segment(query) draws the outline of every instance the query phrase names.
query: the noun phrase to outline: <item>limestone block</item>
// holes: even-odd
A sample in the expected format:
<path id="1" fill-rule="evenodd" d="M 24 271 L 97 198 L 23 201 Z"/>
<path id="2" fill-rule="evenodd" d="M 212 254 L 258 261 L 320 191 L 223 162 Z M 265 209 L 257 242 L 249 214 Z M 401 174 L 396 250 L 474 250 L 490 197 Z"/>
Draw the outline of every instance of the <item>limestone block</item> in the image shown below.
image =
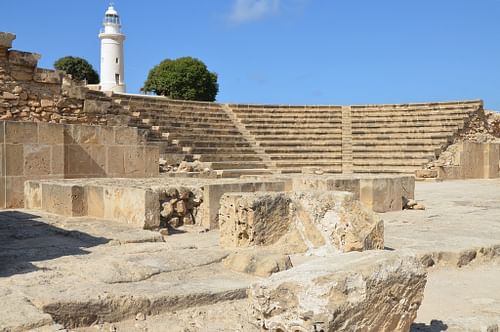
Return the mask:
<path id="1" fill-rule="evenodd" d="M 34 81 L 42 83 L 57 84 L 61 84 L 63 79 L 64 73 L 60 71 L 55 70 L 57 71 L 45 69 L 36 68 L 34 75 Z"/>
<path id="2" fill-rule="evenodd" d="M 5 176 L 5 207 L 9 209 L 10 208 L 22 208 L 24 205 L 24 182 L 28 179 L 23 176 Z"/>
<path id="3" fill-rule="evenodd" d="M 125 173 L 125 151 L 124 147 L 120 146 L 109 146 L 107 150 L 107 172 L 108 176 L 123 176 Z"/>
<path id="4" fill-rule="evenodd" d="M 263 330 L 278 331 L 400 331 L 409 331 L 422 301 L 426 278 L 426 273 L 415 256 L 409 253 L 378 251 L 324 257 L 301 265 L 291 270 L 276 274 L 262 282 L 254 285 L 249 292 L 253 313 Z"/>
<path id="5" fill-rule="evenodd" d="M 103 126 L 99 126 L 98 128 L 97 126 L 98 134 L 98 142 L 96 143 L 103 145 L 114 145 L 115 140 L 114 133 L 114 129 L 113 127 Z"/>
<path id="6" fill-rule="evenodd" d="M 0 121 L 0 144 L 4 143 L 5 141 L 5 123 L 7 122 L 3 121 Z"/>
<path id="7" fill-rule="evenodd" d="M 104 219 L 116 220 L 134 226 L 138 226 L 145 229 L 152 229 L 159 228 L 160 224 L 160 205 L 158 193 L 148 190 L 134 188 L 118 187 L 106 187 L 104 190 L 104 197 L 103 201 L 104 209 Z"/>
<path id="8" fill-rule="evenodd" d="M 42 144 L 59 145 L 64 144 L 64 125 L 55 124 L 40 122 L 38 125 L 38 143 Z"/>
<path id="9" fill-rule="evenodd" d="M 33 144 L 24 144 L 24 175 L 29 176 L 42 176 L 51 174 L 51 148 L 49 145 Z"/>
<path id="10" fill-rule="evenodd" d="M 38 143 L 38 128 L 37 123 L 29 122 L 5 122 L 5 143 L 21 144 Z"/>
<path id="11" fill-rule="evenodd" d="M 42 188 L 40 182 L 36 181 L 26 181 L 24 189 L 24 207 L 27 209 L 34 209 L 34 210 L 42 208 Z"/>
<path id="12" fill-rule="evenodd" d="M 342 252 L 361 251 L 384 248 L 384 227 L 383 220 L 367 208 L 351 193 L 329 191 L 331 192 L 294 192 L 292 198 L 295 209 L 295 224 L 299 224 L 298 230 L 302 232 L 310 251 L 318 250 L 322 247 L 332 247 Z"/>
<path id="13" fill-rule="evenodd" d="M 65 138 L 66 144 L 98 144 L 99 140 L 98 139 L 98 126 L 82 125 L 66 125 L 65 128 Z"/>
<path id="14" fill-rule="evenodd" d="M 50 183 L 42 183 L 42 209 L 47 212 L 63 216 L 75 217 L 87 215 L 87 204 L 84 187 L 76 184 L 65 184 L 61 182 L 56 184 Z"/>
<path id="15" fill-rule="evenodd" d="M 87 185 L 85 188 L 87 201 L 87 205 L 88 209 L 87 212 L 89 216 L 96 218 L 104 218 L 104 188 L 97 186 Z"/>
<path id="16" fill-rule="evenodd" d="M 4 48 L 9 49 L 12 47 L 12 41 L 16 39 L 16 35 L 11 33 L 5 32 L 0 32 L 0 48 Z"/>
<path id="17" fill-rule="evenodd" d="M 64 145 L 52 145 L 51 148 L 51 172 L 50 170 L 51 175 L 63 176 L 64 174 L 65 168 L 65 162 Z"/>
<path id="18" fill-rule="evenodd" d="M 90 167 L 89 172 L 93 176 L 100 177 L 104 177 L 106 174 L 106 154 L 107 148 L 103 145 L 90 145 Z"/>
<path id="19" fill-rule="evenodd" d="M 20 176 L 24 174 L 23 170 L 24 162 L 24 146 L 21 144 L 4 144 L 5 168 L 5 175 L 10 176 Z"/>
<path id="20" fill-rule="evenodd" d="M 72 144 L 72 145 L 64 145 L 65 171 L 65 175 L 69 177 L 78 177 L 82 175 L 89 175 L 91 167 L 91 159 L 89 154 L 90 146 L 84 146 Z"/>
<path id="21" fill-rule="evenodd" d="M 21 66 L 22 67 L 35 68 L 37 65 L 38 61 L 41 57 L 41 55 L 39 54 L 26 52 L 16 51 L 9 51 L 9 63 L 13 65 Z M 33 78 L 33 72 L 31 69 L 31 74 Z"/>
<path id="22" fill-rule="evenodd" d="M 136 146 L 128 146 L 124 148 L 124 162 L 125 170 L 124 175 L 128 177 L 140 176 L 144 176 L 145 170 L 145 164 L 144 147 Z"/>
<path id="23" fill-rule="evenodd" d="M 0 176 L 0 209 L 2 209 L 6 208 L 6 180 L 5 176 Z"/>
<path id="24" fill-rule="evenodd" d="M 262 277 L 267 277 L 275 273 L 287 270 L 293 267 L 290 257 L 281 253 L 270 252 L 266 251 L 260 251 L 252 250 L 254 251 L 249 251 L 234 253 L 228 256 L 223 263 L 225 268 L 235 271 Z"/>
<path id="25" fill-rule="evenodd" d="M 220 200 L 221 207 L 219 216 L 220 234 L 220 244 L 226 248 L 260 246 L 272 246 L 283 249 L 288 253 L 308 252 L 322 255 L 328 252 L 340 252 L 360 251 L 384 248 L 384 225 L 381 219 L 357 200 L 352 193 L 331 191 L 308 191 L 304 192 L 270 193 L 263 192 L 251 193 L 227 193 Z"/>
<path id="26" fill-rule="evenodd" d="M 402 210 L 403 204 L 403 195 L 401 181 L 399 178 L 380 178 L 360 179 L 360 200 L 366 205 L 374 211 L 382 213 L 389 211 L 397 211 Z"/>
<path id="27" fill-rule="evenodd" d="M 119 145 L 136 145 L 139 143 L 138 138 L 137 129 L 129 127 L 114 127 L 115 131 L 115 143 Z"/>
<path id="28" fill-rule="evenodd" d="M 145 149 L 145 154 L 144 158 L 145 162 L 145 176 L 150 177 L 154 177 L 159 175 L 159 148 L 156 146 L 146 146 Z"/>
<path id="29" fill-rule="evenodd" d="M 222 247 L 242 247 L 271 245 L 276 242 L 288 232 L 290 225 L 290 200 L 285 193 L 274 193 L 260 192 L 258 193 L 247 193 L 227 194 L 221 197 L 221 209 L 219 215 L 220 239 Z"/>

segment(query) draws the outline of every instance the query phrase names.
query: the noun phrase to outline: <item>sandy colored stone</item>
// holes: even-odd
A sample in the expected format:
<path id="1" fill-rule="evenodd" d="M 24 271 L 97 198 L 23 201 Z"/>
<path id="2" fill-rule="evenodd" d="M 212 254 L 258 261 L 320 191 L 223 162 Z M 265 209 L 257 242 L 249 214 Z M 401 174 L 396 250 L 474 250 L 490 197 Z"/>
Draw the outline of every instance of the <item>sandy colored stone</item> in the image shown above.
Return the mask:
<path id="1" fill-rule="evenodd" d="M 269 279 L 254 285 L 250 291 L 250 297 L 255 317 L 263 328 L 274 331 L 409 331 L 411 325 L 416 316 L 421 303 L 426 282 L 426 273 L 415 256 L 408 253 L 368 252 L 329 257 L 301 265 L 292 270 L 271 276 Z"/>
<path id="2" fill-rule="evenodd" d="M 224 266 L 229 269 L 235 271 L 262 277 L 267 277 L 278 272 L 287 270 L 293 267 L 290 257 L 281 253 L 258 250 L 256 251 L 246 251 L 234 253 L 230 255 L 224 261 Z"/>

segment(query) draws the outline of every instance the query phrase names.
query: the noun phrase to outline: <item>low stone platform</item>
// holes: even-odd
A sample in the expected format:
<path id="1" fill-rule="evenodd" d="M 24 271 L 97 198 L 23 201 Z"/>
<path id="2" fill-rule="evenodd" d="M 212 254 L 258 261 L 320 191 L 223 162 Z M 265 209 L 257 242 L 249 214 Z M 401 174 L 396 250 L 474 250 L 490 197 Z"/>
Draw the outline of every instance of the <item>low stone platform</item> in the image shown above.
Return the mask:
<path id="1" fill-rule="evenodd" d="M 157 330 L 182 331 L 189 328 L 223 331 L 260 331 L 251 322 L 246 292 L 249 286 L 266 279 L 228 270 L 222 262 L 232 252 L 218 246 L 219 236 L 218 231 L 204 232 L 204 228 L 183 226 L 177 233 L 164 238 L 156 232 L 141 230 L 117 222 L 96 220 L 85 217 L 69 218 L 35 214 L 30 210 L 0 211 L 0 292 L 9 302 L 9 308 L 0 315 L 0 326 L 5 329 L 22 331 L 40 327 L 38 331 L 55 331 L 60 325 L 75 326 L 96 325 L 80 329 L 93 332 L 99 326 L 106 330 L 131 331 Z M 417 252 L 417 257 L 430 266 L 428 258 L 435 258 L 433 267 L 429 269 L 429 285 L 412 331 L 435 331 L 437 327 L 447 327 L 449 331 L 481 331 L 481 326 L 498 324 L 493 318 L 498 317 L 497 305 L 500 301 L 498 283 L 498 259 L 500 252 L 499 201 L 499 180 L 481 180 L 438 183 L 417 183 L 416 194 L 428 210 L 391 212 L 380 215 L 386 220 L 386 251 L 355 253 L 351 256 L 367 259 L 388 253 L 397 253 L 408 247 Z M 291 260 L 294 268 L 305 270 L 323 257 L 292 255 Z M 454 307 L 460 305 L 459 318 Z M 461 301 L 457 302 L 457 294 L 462 294 Z M 329 255 L 326 260 L 337 261 Z M 279 272 L 277 278 L 283 278 Z"/>
<path id="2" fill-rule="evenodd" d="M 246 176 L 240 179 L 205 179 L 164 177 L 141 179 L 105 179 L 37 180 L 27 181 L 25 185 L 25 207 L 31 209 L 68 217 L 78 217 L 85 216 L 116 221 L 146 229 L 154 229 L 160 227 L 160 211 L 162 202 L 169 201 L 169 190 L 186 191 L 188 196 L 182 209 L 186 209 L 192 222 L 209 229 L 218 229 L 218 216 L 222 194 L 237 192 L 255 192 L 262 191 L 273 192 L 319 190 L 352 192 L 357 199 L 376 212 L 397 211 L 402 210 L 404 198 L 414 199 L 414 176 L 388 175 L 300 175 L 294 176 L 270 175 L 259 177 Z"/>

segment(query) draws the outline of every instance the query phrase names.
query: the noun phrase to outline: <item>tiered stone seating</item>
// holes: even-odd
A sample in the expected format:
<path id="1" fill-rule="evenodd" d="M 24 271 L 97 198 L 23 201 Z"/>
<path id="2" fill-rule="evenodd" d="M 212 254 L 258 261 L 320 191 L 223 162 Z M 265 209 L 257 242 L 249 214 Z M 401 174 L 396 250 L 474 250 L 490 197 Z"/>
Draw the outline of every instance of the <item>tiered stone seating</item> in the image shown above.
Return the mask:
<path id="1" fill-rule="evenodd" d="M 483 108 L 482 101 L 468 101 L 444 103 L 395 105 L 377 105 L 351 106 L 353 157 L 353 172 L 358 173 L 412 173 L 438 156 L 442 150 L 465 124 L 472 114 Z"/>
<path id="2" fill-rule="evenodd" d="M 274 167 L 284 173 L 300 173 L 304 167 L 318 167 L 329 173 L 340 173 L 342 169 L 341 161 L 342 129 L 341 107 L 323 106 L 278 106 L 256 105 L 229 105 L 240 121 L 258 143 L 271 160 Z"/>
<path id="3" fill-rule="evenodd" d="M 235 125 L 220 104 L 174 101 L 159 97 L 116 94 L 115 101 L 124 107 L 128 108 L 132 117 L 130 125 L 149 130 L 148 140 L 160 144 L 160 154 L 173 153 L 184 153 L 188 159 L 192 158 L 205 162 L 209 162 L 214 170 L 235 171 L 251 170 L 255 172 L 266 169 L 266 165 L 258 154 Z"/>

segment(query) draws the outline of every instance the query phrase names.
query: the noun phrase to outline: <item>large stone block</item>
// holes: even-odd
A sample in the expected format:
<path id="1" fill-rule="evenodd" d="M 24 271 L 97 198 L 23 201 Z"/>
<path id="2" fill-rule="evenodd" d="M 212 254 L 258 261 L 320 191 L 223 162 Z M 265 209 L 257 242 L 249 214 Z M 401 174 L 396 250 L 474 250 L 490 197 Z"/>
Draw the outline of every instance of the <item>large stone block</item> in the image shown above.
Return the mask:
<path id="1" fill-rule="evenodd" d="M 268 279 L 253 286 L 249 292 L 253 314 L 264 331 L 326 331 L 330 332 L 355 331 L 409 331 L 422 301 L 426 278 L 426 273 L 416 257 L 409 253 L 380 251 L 329 256 L 311 261 L 288 271 L 273 275 Z"/>
<path id="2" fill-rule="evenodd" d="M 5 206 L 7 209 L 14 208 L 22 208 L 24 205 L 24 182 L 28 179 L 23 176 L 5 176 Z"/>
<path id="3" fill-rule="evenodd" d="M 24 207 L 27 209 L 32 209 L 36 210 L 42 208 L 42 187 L 40 182 L 36 181 L 26 181 L 24 188 Z"/>
<path id="4" fill-rule="evenodd" d="M 24 144 L 24 174 L 27 176 L 46 176 L 51 174 L 51 148 L 49 145 L 33 144 Z"/>
<path id="5" fill-rule="evenodd" d="M 57 183 L 42 183 L 42 209 L 47 212 L 59 215 L 71 217 L 83 216 L 87 215 L 87 205 L 84 186 L 83 186 L 70 183 L 66 184 L 62 181 Z"/>
<path id="6" fill-rule="evenodd" d="M 23 67 L 31 68 L 32 69 L 36 67 L 41 56 L 40 54 L 26 52 L 16 51 L 9 51 L 9 63 L 16 66 Z M 32 76 L 33 78 L 33 70 L 31 70 Z"/>
<path id="7" fill-rule="evenodd" d="M 352 193 L 328 191 L 308 191 L 306 192 L 269 193 L 262 192 L 252 193 L 227 193 L 222 197 L 220 202 L 221 206 L 219 215 L 220 237 L 221 245 L 228 248 L 258 246 L 273 246 L 281 248 L 286 252 L 298 252 L 325 253 L 331 251 L 350 252 L 384 248 L 384 230 L 383 221 L 375 214 L 360 203 Z"/>
<path id="8" fill-rule="evenodd" d="M 84 146 L 74 144 L 70 145 L 65 145 L 65 176 L 74 178 L 75 177 L 79 177 L 83 175 L 89 175 L 91 167 L 91 160 L 89 152 L 90 150 L 90 146 Z"/>
<path id="9" fill-rule="evenodd" d="M 24 165 L 24 146 L 21 144 L 4 144 L 5 168 L 5 175 L 10 176 L 20 176 L 24 175 L 23 167 Z"/>
<path id="10" fill-rule="evenodd" d="M 115 143 L 119 145 L 136 145 L 139 143 L 137 130 L 136 128 L 126 127 L 115 127 Z"/>
<path id="11" fill-rule="evenodd" d="M 0 48 L 10 49 L 12 46 L 12 41 L 16 39 L 16 35 L 11 33 L 5 32 L 0 32 Z"/>
<path id="12" fill-rule="evenodd" d="M 272 245 L 280 239 L 289 231 L 290 223 L 290 207 L 291 199 L 284 193 L 271 193 L 262 192 L 258 193 L 245 193 L 227 194 L 221 197 L 221 207 L 219 215 L 220 239 L 222 247 L 240 247 Z"/>
<path id="13" fill-rule="evenodd" d="M 42 123 L 38 123 L 38 143 L 42 144 L 55 145 L 60 145 L 64 144 L 64 125 L 46 123 L 40 122 Z"/>
<path id="14" fill-rule="evenodd" d="M 37 123 L 29 122 L 5 122 L 5 142 L 13 144 L 33 144 L 38 143 L 38 127 Z"/>
<path id="15" fill-rule="evenodd" d="M 89 185 L 85 187 L 87 200 L 87 212 L 89 216 L 96 218 L 104 218 L 104 187 Z"/>
<path id="16" fill-rule="evenodd" d="M 144 147 L 138 146 L 127 146 L 124 150 L 124 165 L 125 167 L 124 176 L 133 177 L 144 176 L 145 172 L 145 164 Z"/>
<path id="17" fill-rule="evenodd" d="M 121 146 L 109 146 L 107 150 L 107 172 L 108 176 L 123 176 L 125 173 L 125 148 Z"/>

